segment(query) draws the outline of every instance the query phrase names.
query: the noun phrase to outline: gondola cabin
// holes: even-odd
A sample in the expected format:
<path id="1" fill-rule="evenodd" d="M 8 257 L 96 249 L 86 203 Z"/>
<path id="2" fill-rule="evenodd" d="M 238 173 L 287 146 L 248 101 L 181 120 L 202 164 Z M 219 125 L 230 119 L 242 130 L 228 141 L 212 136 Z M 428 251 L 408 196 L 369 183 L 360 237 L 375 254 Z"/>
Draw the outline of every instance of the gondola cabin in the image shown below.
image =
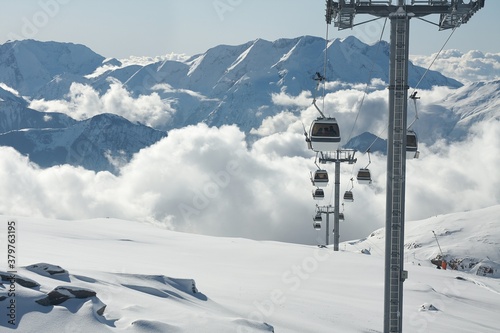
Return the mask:
<path id="1" fill-rule="evenodd" d="M 345 192 L 343 197 L 344 201 L 348 202 L 352 202 L 354 201 L 353 196 L 353 195 L 352 191 L 347 191 Z"/>
<path id="2" fill-rule="evenodd" d="M 328 176 L 328 172 L 325 170 L 316 170 L 312 178 L 312 182 L 314 186 L 319 187 L 326 187 L 328 183 L 329 179 Z"/>
<path id="3" fill-rule="evenodd" d="M 344 221 L 345 220 L 344 213 L 339 213 L 339 219 L 340 221 Z"/>
<path id="4" fill-rule="evenodd" d="M 317 213 L 313 219 L 314 222 L 322 222 L 322 217 L 320 213 Z"/>
<path id="5" fill-rule="evenodd" d="M 324 198 L 324 193 L 323 189 L 318 188 L 314 190 L 312 196 L 313 194 L 313 199 L 318 200 L 323 200 Z"/>
<path id="6" fill-rule="evenodd" d="M 313 222 L 313 226 L 315 230 L 320 230 L 321 228 L 321 222 Z"/>
<path id="7" fill-rule="evenodd" d="M 369 184 L 372 182 L 371 175 L 369 169 L 360 169 L 358 172 L 357 176 L 357 180 L 359 184 Z"/>
<path id="8" fill-rule="evenodd" d="M 411 130 L 407 130 L 406 140 L 406 158 L 409 159 L 418 158 L 419 153 L 418 152 L 418 142 L 417 137 L 415 132 Z"/>
<path id="9" fill-rule="evenodd" d="M 324 151 L 336 151 L 338 147 L 341 140 L 339 126 L 335 118 L 322 118 L 322 117 L 313 121 L 310 128 L 309 138 L 311 146 L 313 151 L 319 152 Z"/>

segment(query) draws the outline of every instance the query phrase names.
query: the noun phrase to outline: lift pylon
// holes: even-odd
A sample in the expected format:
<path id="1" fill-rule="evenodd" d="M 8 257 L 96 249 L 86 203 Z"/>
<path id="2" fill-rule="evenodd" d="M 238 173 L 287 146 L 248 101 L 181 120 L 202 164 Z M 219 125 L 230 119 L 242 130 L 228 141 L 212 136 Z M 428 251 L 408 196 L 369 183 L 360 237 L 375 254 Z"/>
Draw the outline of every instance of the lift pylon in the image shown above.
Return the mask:
<path id="1" fill-rule="evenodd" d="M 409 23 L 411 18 L 418 18 L 432 14 L 439 14 L 440 18 L 437 24 L 439 30 L 454 29 L 465 23 L 480 9 L 484 6 L 485 0 L 471 0 L 466 3 L 462 0 L 412 0 L 410 5 L 404 0 L 391 1 L 359 0 L 326 0 L 326 23 L 334 22 L 334 26 L 343 29 L 350 29 L 364 22 L 355 25 L 354 20 L 356 14 L 367 14 L 382 18 L 389 18 L 391 23 L 390 52 L 389 112 L 387 162 L 386 224 L 384 314 L 384 333 L 402 333 L 403 301 L 403 283 L 407 276 L 407 272 L 403 270 L 404 258 L 405 181 L 406 175 L 406 152 L 408 81 L 409 36 L 410 27 Z"/>

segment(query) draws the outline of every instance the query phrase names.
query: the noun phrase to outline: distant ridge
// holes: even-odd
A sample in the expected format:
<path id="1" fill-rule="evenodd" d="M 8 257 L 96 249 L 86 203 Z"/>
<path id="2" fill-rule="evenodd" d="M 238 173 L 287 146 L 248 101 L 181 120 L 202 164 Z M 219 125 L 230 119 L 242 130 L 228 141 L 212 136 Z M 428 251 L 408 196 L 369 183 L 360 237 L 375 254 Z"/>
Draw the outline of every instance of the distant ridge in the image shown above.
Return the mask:
<path id="1" fill-rule="evenodd" d="M 79 128 L 76 120 L 57 112 L 40 113 L 28 108 L 31 101 L 68 100 L 68 91 L 73 83 L 84 85 L 100 96 L 104 95 L 113 83 L 126 89 L 132 98 L 156 94 L 174 110 L 163 122 L 155 125 L 158 131 L 153 135 L 140 124 L 133 124 L 134 128 L 148 137 L 132 136 L 127 143 L 119 147 L 112 144 L 100 150 L 114 153 L 121 150 L 120 156 L 129 158 L 134 152 L 161 139 L 168 130 L 202 122 L 212 127 L 235 123 L 245 134 L 261 126 L 263 120 L 285 111 L 298 115 L 304 110 L 304 106 L 276 104 L 272 95 L 285 94 L 292 97 L 314 89 L 313 74 L 324 69 L 325 40 L 314 35 L 271 41 L 259 39 L 235 46 L 219 45 L 189 59 L 160 61 L 143 65 L 125 65 L 115 59 L 108 59 L 79 44 L 27 40 L 10 42 L 0 45 L 0 87 L 0 124 L 1 144 L 11 146 L 36 160 L 37 152 L 44 157 L 37 160 L 43 167 L 66 162 L 62 156 L 71 149 L 72 141 L 59 141 L 57 150 L 49 145 L 41 148 L 42 129 L 46 136 L 64 132 L 66 138 L 79 136 L 68 132 Z M 435 85 L 454 88 L 457 93 L 421 113 L 417 132 L 420 141 L 430 143 L 443 138 L 462 139 L 474 122 L 496 116 L 497 104 L 484 96 L 497 96 L 500 90 L 498 81 L 464 86 L 459 82 L 430 70 L 420 84 L 420 89 L 429 89 Z M 338 80 L 352 86 L 369 83 L 370 79 L 377 78 L 383 83 L 388 81 L 389 44 L 384 41 L 369 46 L 354 37 L 331 40 L 328 46 L 328 64 L 326 74 L 329 81 Z M 95 170 L 114 170 L 102 155 L 90 162 L 83 159 L 77 164 Z M 374 134 L 364 133 L 348 142 L 346 147 L 364 150 Z M 426 70 L 410 63 L 409 72 L 410 85 L 416 84 Z M 107 131 L 118 133 L 129 125 L 123 127 L 124 122 L 110 121 Z M 385 152 L 383 141 L 377 140 L 371 150 Z M 339 123 L 346 123 L 343 118 L 351 115 L 339 114 Z M 473 93 L 477 90 L 485 92 L 483 97 Z M 91 130 L 87 135 L 103 135 Z M 92 142 L 102 139 L 87 137 Z M 48 154 L 44 149 L 53 149 Z M 98 117 L 101 121 L 107 117 Z"/>

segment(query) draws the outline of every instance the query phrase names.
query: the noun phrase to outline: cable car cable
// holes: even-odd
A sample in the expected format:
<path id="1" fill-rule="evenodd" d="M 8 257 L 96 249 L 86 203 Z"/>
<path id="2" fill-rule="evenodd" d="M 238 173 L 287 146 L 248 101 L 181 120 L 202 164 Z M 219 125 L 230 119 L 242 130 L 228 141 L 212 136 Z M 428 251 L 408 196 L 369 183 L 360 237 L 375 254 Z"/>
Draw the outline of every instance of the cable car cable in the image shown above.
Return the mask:
<path id="1" fill-rule="evenodd" d="M 326 27 L 325 46 L 324 64 L 323 73 L 323 79 L 327 78 L 326 77 L 327 66 L 328 60 L 328 56 L 329 30 L 329 25 L 327 22 Z M 325 110 L 325 104 L 326 88 L 326 84 L 323 84 L 323 110 Z"/>
<path id="2" fill-rule="evenodd" d="M 354 122 L 347 140 L 344 142 L 349 142 L 352 137 L 352 135 L 356 126 L 360 113 L 362 107 L 366 96 L 369 85 L 373 77 L 374 67 L 375 67 L 375 63 L 372 59 L 372 64 L 371 68 L 369 72 L 368 80 L 363 93 L 363 96 L 359 105 Z M 377 47 L 377 49 L 375 53 L 378 54 L 383 36 L 384 34 L 387 21 L 387 17 L 384 22 L 384 23 Z"/>
<path id="3" fill-rule="evenodd" d="M 361 111 L 363 105 L 366 98 L 368 89 L 370 84 L 373 77 L 375 63 L 372 59 L 372 62 L 368 77 L 367 83 L 364 89 L 362 98 L 359 104 L 355 119 L 347 140 L 344 142 L 349 142 L 351 139 L 357 124 Z M 385 18 L 381 33 L 380 35 L 375 54 L 378 54 L 380 49 L 387 22 L 387 18 Z M 366 154 L 370 149 L 376 142 L 381 135 L 386 131 L 386 127 L 374 140 L 370 145 L 365 151 Z M 355 165 L 353 164 L 351 171 L 351 181 L 354 176 Z"/>
<path id="4" fill-rule="evenodd" d="M 425 77 L 434 63 L 440 55 L 444 48 L 447 44 L 453 35 L 455 31 L 458 27 L 458 25 L 452 29 L 452 30 L 450 34 L 444 43 L 439 51 L 434 58 L 431 63 L 426 70 L 420 79 L 417 83 L 413 90 L 412 94 L 413 94 Z"/>

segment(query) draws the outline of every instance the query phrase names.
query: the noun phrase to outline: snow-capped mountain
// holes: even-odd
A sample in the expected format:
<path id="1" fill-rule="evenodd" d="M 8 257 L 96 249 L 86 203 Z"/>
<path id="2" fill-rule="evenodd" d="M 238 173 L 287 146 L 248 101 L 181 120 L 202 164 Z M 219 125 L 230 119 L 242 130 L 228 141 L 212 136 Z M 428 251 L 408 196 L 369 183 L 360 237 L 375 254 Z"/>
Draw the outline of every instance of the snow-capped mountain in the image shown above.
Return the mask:
<path id="1" fill-rule="evenodd" d="M 106 59 L 82 45 L 29 40 L 10 42 L 0 46 L 0 127 L 2 144 L 11 145 L 45 166 L 57 164 L 68 160 L 63 155 L 69 152 L 86 125 L 78 126 L 69 105 L 90 108 L 80 114 L 78 120 L 84 120 L 98 113 L 117 113 L 126 117 L 130 114 L 120 113 L 122 96 L 107 96 L 113 87 L 119 87 L 129 95 L 125 97 L 141 105 L 132 123 L 142 122 L 162 131 L 202 122 L 212 126 L 236 123 L 246 134 L 262 125 L 263 120 L 287 110 L 298 116 L 305 107 L 301 105 L 275 103 L 273 99 L 278 93 L 293 97 L 315 89 L 314 74 L 323 71 L 326 47 L 328 61 L 326 73 L 328 81 L 348 82 L 349 88 L 340 86 L 331 89 L 351 89 L 358 84 L 369 84 L 374 79 L 388 82 L 389 45 L 385 42 L 367 45 L 352 37 L 330 41 L 326 46 L 325 39 L 309 36 L 303 37 L 270 41 L 259 39 L 235 46 L 220 45 L 185 60 L 168 60 L 146 64 L 125 64 L 115 59 Z M 495 97 L 500 90 L 498 82 L 484 82 L 465 85 L 431 70 L 420 80 L 426 69 L 409 65 L 410 86 L 420 82 L 419 88 L 424 90 L 436 86 L 449 87 L 451 91 L 446 99 L 424 106 L 420 114 L 418 133 L 422 142 L 431 143 L 440 138 L 461 138 L 475 121 L 496 116 Z M 116 146 L 110 143 L 96 149 L 101 152 L 111 152 L 107 159 L 128 158 L 143 145 L 153 143 L 165 135 L 158 133 L 150 136 L 150 131 L 143 128 L 138 131 L 149 137 L 145 138 L 134 137 L 136 144 L 129 143 Z M 111 164 L 105 164 L 106 157 L 102 154 L 92 157 L 92 162 L 81 161 L 81 165 L 96 170 L 111 170 Z M 150 106 L 142 99 L 152 97 L 164 107 Z M 42 114 L 30 109 L 32 105 L 44 105 Z M 91 131 L 84 135 L 94 143 L 103 141 L 87 136 L 97 132 Z M 370 139 L 353 137 L 358 144 Z M 154 121 L 144 120 L 140 117 L 151 117 Z M 112 137 L 126 137 L 125 132 Z M 85 94 L 89 91 L 94 95 L 88 98 Z M 50 144 L 42 144 L 48 136 Z M 58 141 L 57 149 L 51 145 Z M 80 89 L 72 89 L 76 83 Z M 111 122 L 111 127 L 120 125 Z M 14 130 L 18 133 L 6 133 Z"/>
<path id="2" fill-rule="evenodd" d="M 165 127 L 176 128 L 203 121 L 210 125 L 237 124 L 246 132 L 259 126 L 265 116 L 274 115 L 283 109 L 272 105 L 271 94 L 283 92 L 292 95 L 297 95 L 304 90 L 314 90 L 314 82 L 312 78 L 316 72 L 322 72 L 324 64 L 325 40 L 317 37 L 304 36 L 292 39 L 280 39 L 273 42 L 260 39 L 236 46 L 220 45 L 184 61 L 163 61 L 144 66 L 136 65 L 117 67 L 120 62 L 107 60 L 105 65 L 108 70 L 98 75 L 89 75 L 102 65 L 104 58 L 81 45 L 62 43 L 45 43 L 28 40 L 4 44 L 0 50 L 2 62 L 0 81 L 17 90 L 23 95 L 32 98 L 63 99 L 68 92 L 70 84 L 74 82 L 88 84 L 103 94 L 112 82 L 119 81 L 135 96 L 157 92 L 164 98 L 174 100 L 179 111 Z M 353 36 L 343 40 L 337 39 L 329 43 L 326 51 L 328 56 L 327 78 L 331 81 L 336 80 L 355 83 L 368 83 L 373 77 L 388 82 L 389 45 L 385 42 L 369 45 L 362 43 Z M 462 84 L 431 70 L 420 84 L 422 89 L 427 89 L 435 85 L 457 87 Z M 424 67 L 410 66 L 410 83 L 415 85 L 424 72 Z"/>
<path id="3" fill-rule="evenodd" d="M 349 149 L 353 149 L 362 152 L 366 152 L 369 148 L 370 152 L 380 152 L 385 154 L 387 150 L 387 140 L 380 138 L 373 134 L 368 132 L 365 132 L 351 139 L 344 147 Z"/>
<path id="4" fill-rule="evenodd" d="M 0 135 L 0 145 L 12 147 L 23 154 L 29 156 L 30 160 L 42 167 L 50 167 L 56 165 L 66 164 L 83 167 L 90 170 L 118 172 L 119 167 L 129 162 L 133 155 L 141 149 L 149 146 L 166 136 L 165 132 L 156 130 L 140 124 L 134 124 L 120 116 L 112 114 L 101 114 L 82 121 L 76 121 L 67 127 L 40 128 L 26 128 L 7 132 Z"/>
<path id="5" fill-rule="evenodd" d="M 0 46 L 0 81 L 20 92 L 21 95 L 33 98 L 47 98 L 48 93 L 45 86 L 52 82 L 57 82 L 59 86 L 66 86 L 70 82 L 84 80 L 84 76 L 91 73 L 101 66 L 105 58 L 97 54 L 85 46 L 79 44 L 52 42 L 43 42 L 32 40 L 18 41 L 8 42 Z M 63 91 L 63 94 L 68 93 Z"/>
<path id="6" fill-rule="evenodd" d="M 272 95 L 283 92 L 293 96 L 299 95 L 304 90 L 314 91 L 315 83 L 312 79 L 316 72 L 323 72 L 325 53 L 325 40 L 317 37 L 305 36 L 292 39 L 280 39 L 272 42 L 260 39 L 236 46 L 220 45 L 210 49 L 203 54 L 194 56 L 185 62 L 167 61 L 141 67 L 126 79 L 128 68 L 109 71 L 99 78 L 99 89 L 103 89 L 103 79 L 112 77 L 124 83 L 129 90 L 136 94 L 150 93 L 153 89 L 166 98 L 175 98 L 177 112 L 168 125 L 169 129 L 203 121 L 210 125 L 236 124 L 247 133 L 253 128 L 258 128 L 265 117 L 274 115 L 286 109 L 286 107 L 273 105 Z M 329 43 L 326 50 L 328 58 L 327 78 L 331 81 L 336 80 L 353 83 L 369 83 L 375 77 L 388 83 L 389 45 L 385 42 L 369 45 L 362 43 L 353 36 L 343 40 L 337 39 Z M 459 88 L 462 84 L 431 70 L 420 84 L 421 88 L 428 89 L 435 85 Z M 416 85 L 426 69 L 411 65 L 409 75 L 411 84 Z M 198 103 L 185 98 L 190 91 L 199 94 Z M 161 84 L 167 84 L 169 89 L 161 89 Z"/>

